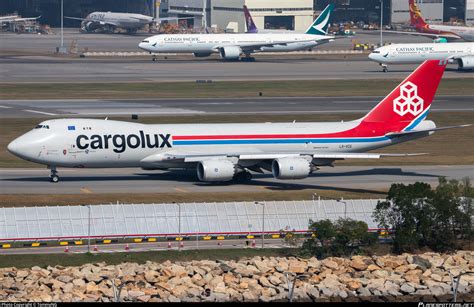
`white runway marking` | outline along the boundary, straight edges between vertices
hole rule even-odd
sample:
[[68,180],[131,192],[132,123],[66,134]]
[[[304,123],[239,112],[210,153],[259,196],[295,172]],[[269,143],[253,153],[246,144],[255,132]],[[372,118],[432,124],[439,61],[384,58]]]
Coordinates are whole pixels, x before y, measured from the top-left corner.
[[5,106],[0,105],[0,108],[9,109],[13,107]]
[[46,115],[55,116],[59,114],[57,114],[51,113],[39,111],[33,110],[23,110],[23,111],[32,113],[36,113]]

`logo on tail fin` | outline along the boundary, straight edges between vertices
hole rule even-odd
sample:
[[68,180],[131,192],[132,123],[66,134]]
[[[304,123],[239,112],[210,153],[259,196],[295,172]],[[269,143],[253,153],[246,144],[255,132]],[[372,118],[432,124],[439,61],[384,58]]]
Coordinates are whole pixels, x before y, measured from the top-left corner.
[[305,33],[307,34],[318,35],[326,35],[329,27],[329,21],[331,13],[332,12],[334,8],[334,4],[329,4],[318,17]]
[[405,114],[410,113],[414,116],[419,115],[423,110],[423,102],[424,102],[422,98],[418,96],[418,86],[409,81],[400,86],[400,96],[393,100],[393,111],[401,116],[407,115]]
[[414,1],[409,1],[410,20],[412,26],[423,26],[426,24],[422,16],[420,8],[418,7]]
[[258,33],[258,30],[248,9],[246,5],[243,6],[247,29],[247,33]]

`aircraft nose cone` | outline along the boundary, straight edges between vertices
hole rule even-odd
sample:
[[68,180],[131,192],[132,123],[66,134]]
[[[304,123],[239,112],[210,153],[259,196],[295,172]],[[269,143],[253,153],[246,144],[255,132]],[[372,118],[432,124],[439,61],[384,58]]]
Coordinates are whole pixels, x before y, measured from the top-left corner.
[[148,46],[150,44],[142,42],[140,43],[139,43],[138,47],[141,49],[148,51],[148,49],[149,51]]
[[15,155],[19,155],[20,149],[19,143],[18,140],[13,140],[13,141],[9,143],[7,147],[8,151]]

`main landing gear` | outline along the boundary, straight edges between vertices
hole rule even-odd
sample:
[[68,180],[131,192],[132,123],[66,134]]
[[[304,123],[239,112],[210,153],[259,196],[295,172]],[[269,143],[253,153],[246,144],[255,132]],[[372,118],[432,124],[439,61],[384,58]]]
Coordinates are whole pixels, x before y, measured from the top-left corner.
[[251,173],[247,171],[242,171],[244,172],[240,172],[234,175],[234,181],[239,182],[247,182],[251,180],[252,179],[252,175]]
[[58,173],[55,167],[51,167],[50,182],[55,183],[59,182],[59,178]]
[[246,54],[244,58],[243,56],[241,59],[242,62],[255,62],[255,58],[251,56],[249,55],[251,54]]

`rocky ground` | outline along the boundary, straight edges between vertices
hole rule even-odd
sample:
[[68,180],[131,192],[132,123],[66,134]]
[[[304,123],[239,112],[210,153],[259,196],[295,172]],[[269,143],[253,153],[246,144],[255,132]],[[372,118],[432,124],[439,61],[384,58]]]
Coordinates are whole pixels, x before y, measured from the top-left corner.
[[[418,255],[403,254],[398,256],[355,256],[349,259],[332,257],[321,260],[314,258],[309,259],[272,257],[257,257],[235,261],[212,261],[168,262],[160,263],[148,262],[144,264],[130,263],[123,263],[119,265],[109,265],[105,263],[89,264],[78,267],[65,267],[59,266],[43,268],[34,267],[28,269],[0,268],[0,301],[16,302],[21,301],[51,302],[68,301],[112,301],[116,299],[112,282],[123,287],[120,293],[120,301],[164,302],[209,301],[286,301],[288,297],[287,271],[291,276],[300,275],[301,280],[296,280],[294,292],[294,301],[419,301],[447,301],[452,299],[451,279],[449,273],[456,275],[462,272],[474,271],[474,251],[460,251],[454,254],[427,253]],[[458,291],[458,300],[474,301],[474,274],[462,276]]]

